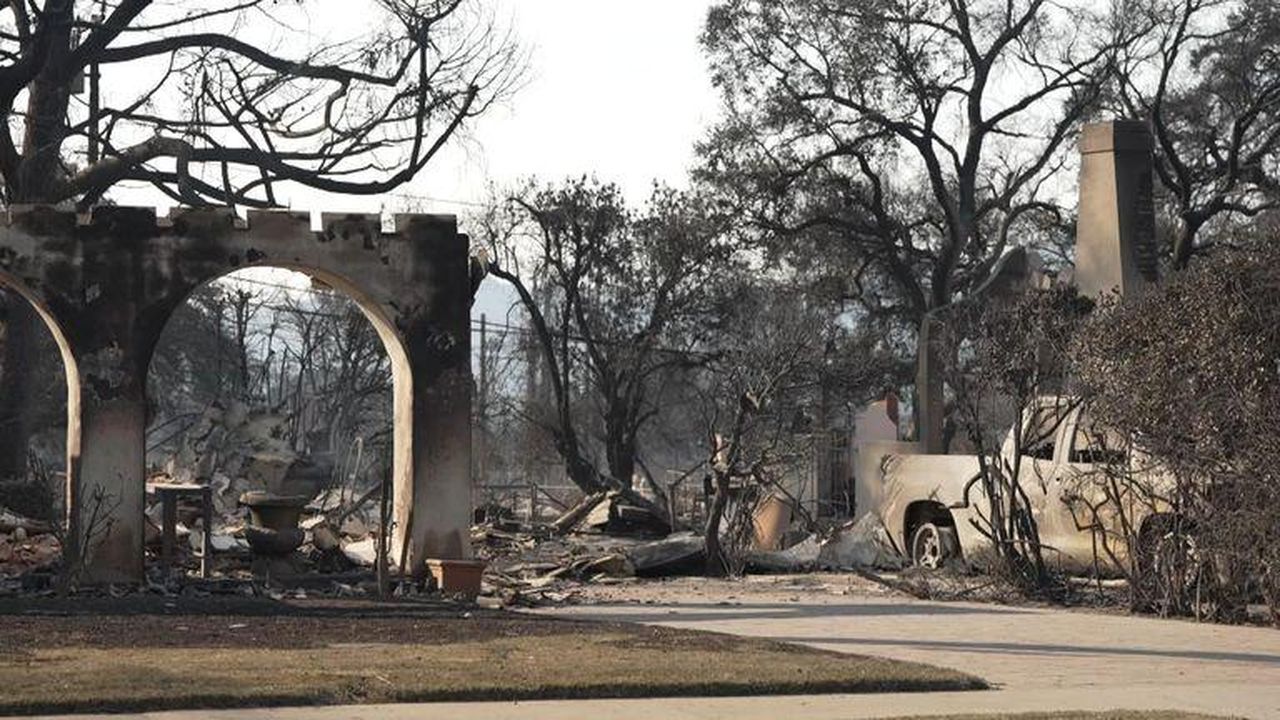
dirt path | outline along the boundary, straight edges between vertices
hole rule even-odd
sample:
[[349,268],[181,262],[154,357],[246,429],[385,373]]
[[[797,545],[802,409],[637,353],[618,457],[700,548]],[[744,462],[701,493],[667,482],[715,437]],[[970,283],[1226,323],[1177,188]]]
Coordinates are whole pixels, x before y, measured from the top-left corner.
[[[1011,692],[1040,691],[1086,699],[1128,689],[1137,707],[1151,707],[1150,701],[1168,697],[1172,708],[1227,711],[1253,717],[1280,717],[1280,632],[1266,628],[1218,626],[1179,621],[1044,608],[915,601],[842,576],[811,576],[798,578],[764,578],[739,583],[687,580],[612,587],[590,592],[584,599],[588,604],[544,611],[554,614],[629,621],[708,630],[801,643],[825,649],[932,663],[972,672]],[[1185,707],[1187,697],[1204,696],[1210,706]]]

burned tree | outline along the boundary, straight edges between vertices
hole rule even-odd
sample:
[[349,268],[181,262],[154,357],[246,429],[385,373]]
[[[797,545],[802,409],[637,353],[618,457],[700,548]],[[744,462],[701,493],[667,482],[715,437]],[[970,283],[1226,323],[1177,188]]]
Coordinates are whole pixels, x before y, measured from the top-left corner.
[[[514,50],[483,25],[463,0],[374,0],[366,5],[374,24],[324,42],[290,28],[291,21],[307,19],[307,8],[289,8],[260,0],[165,4],[136,0],[108,3],[49,0],[43,3],[15,2],[6,4],[0,48],[0,109],[8,122],[0,137],[0,172],[6,203],[93,203],[122,180],[147,183],[180,204],[275,206],[280,183],[295,183],[323,191],[365,195],[386,192],[417,175],[462,124],[480,113],[509,88],[516,68]],[[255,30],[265,23],[273,32]]]
[[[650,394],[665,374],[704,362],[700,329],[716,310],[712,286],[731,272],[733,250],[723,234],[725,221],[699,198],[660,188],[641,212],[628,208],[618,187],[583,179],[558,186],[531,188],[491,211],[484,219],[492,249],[489,273],[513,286],[528,317],[552,391],[552,406],[546,413],[532,413],[529,418],[551,436],[571,481],[589,495],[617,489],[644,506],[649,504],[630,490],[637,465],[639,432],[658,413]],[[586,423],[576,408],[584,401],[591,406]]]
[[[703,41],[712,59],[713,76],[725,99],[726,118],[702,147],[702,175],[741,206],[758,227],[780,238],[779,253],[824,275],[875,316],[891,319],[912,336],[930,313],[967,296],[989,278],[1000,257],[1011,247],[1036,242],[1062,244],[1071,214],[1055,203],[1050,178],[1069,161],[1069,146],[1079,124],[1102,102],[1115,52],[1135,31],[1091,13],[1089,2],[1054,3],[1037,0],[963,2],[874,0],[858,3],[797,2],[783,5],[755,0],[721,0],[710,13]],[[936,433],[932,416],[922,432]]]
[[789,503],[812,526],[816,513],[804,511],[804,498],[788,480],[812,472],[812,459],[830,451],[820,439],[830,428],[830,417],[844,412],[851,415],[886,388],[899,385],[905,370],[893,357],[874,323],[851,323],[836,303],[823,303],[800,291],[792,278],[740,282],[732,292],[732,309],[708,340],[717,350],[691,386],[705,439],[711,492],[703,531],[708,575],[740,575],[755,540],[755,509],[772,494]]
[[[970,449],[978,461],[978,473],[971,483],[985,501],[974,522],[978,531],[989,541],[994,560],[989,569],[1027,592],[1042,593],[1062,590],[1046,557],[1047,544],[1042,541],[1040,522],[1045,507],[1054,500],[1042,461],[1052,460],[1059,429],[1081,402],[1066,393],[1068,346],[1093,303],[1067,285],[1042,289],[1031,288],[952,305],[943,324],[942,341],[957,358],[949,367],[946,379],[955,394],[956,415]],[[1007,438],[998,432],[1010,426]]]
[[[464,125],[509,91],[520,70],[519,53],[468,0],[369,0],[360,6],[360,22],[334,23],[322,34],[297,29],[309,20],[310,6],[253,0],[206,2],[15,0],[0,8],[0,177],[5,203],[94,205],[124,183],[157,191],[177,204],[266,207],[285,204],[282,188],[290,185],[343,194],[366,195],[386,192],[412,179]],[[6,343],[3,386],[25,382],[14,374],[35,366],[26,334],[14,326]],[[25,433],[6,433],[0,456],[25,453]],[[0,422],[18,428],[26,427],[6,395]],[[15,322],[37,322],[26,309],[11,315]]]
[[1144,6],[1153,30],[1141,41],[1125,48],[1120,60],[1122,71],[1117,74],[1117,103],[1122,112],[1149,122],[1155,142],[1155,169],[1174,228],[1170,251],[1174,267],[1184,268],[1213,231],[1280,207],[1280,56],[1274,39],[1280,31],[1280,10],[1272,0],[1162,0]]
[[[1237,621],[1252,602],[1266,605],[1272,622],[1280,625],[1280,443],[1275,429],[1280,421],[1280,247],[1273,236],[1236,250],[1216,250],[1152,291],[1105,305],[1084,326],[1073,348],[1076,376],[1099,424],[1113,429],[1123,441],[1108,468],[1087,480],[1104,502],[1089,511],[1122,519],[1122,530],[1102,550],[1120,555],[1118,565],[1130,579],[1134,605],[1163,614],[1183,614]],[[1132,520],[1145,509],[1151,513],[1142,524]]]

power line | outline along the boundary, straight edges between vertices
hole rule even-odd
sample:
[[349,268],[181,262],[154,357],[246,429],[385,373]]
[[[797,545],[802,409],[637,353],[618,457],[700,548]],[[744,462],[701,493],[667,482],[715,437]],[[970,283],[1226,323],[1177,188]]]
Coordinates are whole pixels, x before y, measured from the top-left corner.
[[[229,280],[277,289],[301,293],[314,292],[339,295],[345,298],[359,309],[359,305],[346,294],[331,288],[303,288],[248,278],[223,276]],[[303,315],[343,320],[351,316],[346,314],[314,310],[308,310],[288,305],[278,305],[264,302],[263,306],[273,311],[294,313]],[[529,327],[513,325],[509,323],[484,320],[483,325],[488,328],[519,334],[528,337],[538,337],[538,333]],[[676,348],[654,347],[655,352],[694,358],[706,358],[715,354],[710,352]],[[567,339],[573,342],[583,344],[591,343],[606,347],[620,347],[632,345],[627,341],[589,340],[583,336],[570,334]],[[482,321],[472,317],[469,322],[471,334],[480,334]],[[556,338],[561,338],[564,334],[557,330],[550,330],[551,335]]]
[[422,200],[439,203],[482,208],[488,208],[488,204],[482,202],[474,201],[451,199],[432,196],[400,192],[384,193],[390,196],[413,200]]
[[[511,325],[507,323],[490,322],[486,320],[484,325],[527,336],[538,337],[538,333],[531,328]],[[706,358],[715,355],[712,352],[663,347],[652,348],[657,352],[669,354]],[[632,342],[622,341],[595,340],[589,341],[584,337],[570,334],[567,339],[573,342],[584,344],[590,342],[604,347],[621,347],[634,345]],[[549,331],[553,338],[562,338],[566,336],[561,331],[550,329]],[[472,333],[478,333],[480,321],[472,319]]]

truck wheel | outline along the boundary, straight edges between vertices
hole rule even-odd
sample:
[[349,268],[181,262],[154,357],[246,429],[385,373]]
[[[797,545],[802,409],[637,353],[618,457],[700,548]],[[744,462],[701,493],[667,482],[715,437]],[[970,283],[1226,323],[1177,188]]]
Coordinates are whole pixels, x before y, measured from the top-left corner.
[[927,522],[919,526],[913,534],[911,546],[911,559],[916,566],[932,569],[938,569],[944,566],[947,561],[959,555],[959,543],[954,527]]

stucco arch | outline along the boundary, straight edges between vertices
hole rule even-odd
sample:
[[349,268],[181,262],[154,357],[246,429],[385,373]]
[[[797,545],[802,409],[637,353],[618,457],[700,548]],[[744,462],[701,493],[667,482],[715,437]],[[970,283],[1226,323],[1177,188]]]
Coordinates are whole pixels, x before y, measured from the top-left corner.
[[[355,304],[376,332],[388,357],[392,378],[392,454],[391,483],[394,498],[396,488],[406,488],[412,485],[414,472],[413,455],[413,434],[414,414],[413,391],[413,370],[405,340],[396,325],[390,308],[376,301],[370,294],[341,272],[321,266],[318,262],[307,263],[292,261],[259,261],[241,265],[202,281],[187,291],[169,307],[161,331],[167,327],[178,308],[188,302],[192,295],[208,285],[242,270],[253,268],[285,269],[316,279],[338,292]],[[154,358],[155,344],[147,350],[148,370]],[[397,532],[395,548],[403,541],[403,534]],[[155,340],[159,340],[161,334],[157,332]]]
[[[80,458],[81,431],[80,424],[80,376],[77,362],[66,334],[58,320],[41,297],[23,281],[10,273],[0,270],[0,285],[21,297],[33,308],[54,339],[63,366],[66,386],[66,398],[65,479],[65,508],[69,524],[75,516],[70,510],[77,501],[77,470]],[[76,532],[70,532],[67,537],[76,537]]]
[[[199,286],[246,266],[275,266],[308,273],[351,297],[375,326],[392,360],[396,544],[406,543],[412,572],[422,573],[426,558],[461,559],[470,558],[470,383],[468,241],[451,216],[399,215],[393,232],[384,232],[379,216],[322,213],[320,230],[312,230],[310,215],[287,211],[249,212],[244,220],[223,209],[178,209],[159,219],[151,208],[101,207],[86,216],[47,207],[14,207],[0,231],[0,269],[20,281],[61,329],[60,345],[76,371],[79,461],[70,468],[83,492],[110,497],[110,530],[94,547],[86,548],[88,579],[106,581],[142,579],[146,408],[145,379],[155,345],[174,310]],[[78,502],[70,511],[83,517],[88,508]]]

